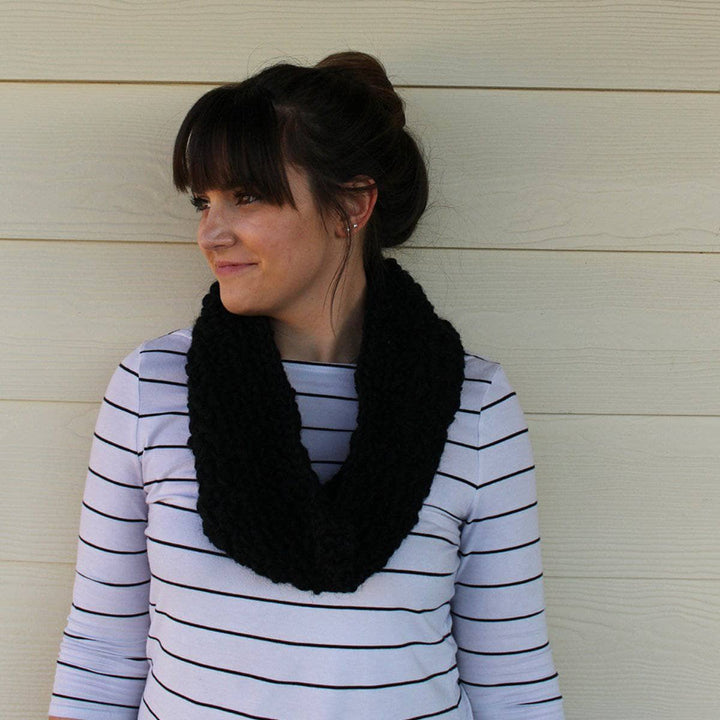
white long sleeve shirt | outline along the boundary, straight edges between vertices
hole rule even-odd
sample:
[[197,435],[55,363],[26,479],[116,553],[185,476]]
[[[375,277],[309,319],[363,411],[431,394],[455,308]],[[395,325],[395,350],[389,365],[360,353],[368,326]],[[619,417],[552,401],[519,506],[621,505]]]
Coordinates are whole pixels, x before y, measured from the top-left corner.
[[[98,416],[83,501],[73,602],[60,650],[50,714],[88,720],[226,720],[230,718],[271,718],[275,720],[460,720],[563,719],[562,700],[547,638],[533,457],[524,414],[500,364],[467,354],[461,407],[451,426],[439,467],[416,524],[386,565],[352,593],[311,593],[261,577],[215,548],[201,531],[193,453],[188,447],[186,356],[192,333],[188,327],[144,343],[125,358],[112,376]],[[321,482],[334,475],[347,455],[357,412],[354,366],[283,361],[302,417],[302,439]]]

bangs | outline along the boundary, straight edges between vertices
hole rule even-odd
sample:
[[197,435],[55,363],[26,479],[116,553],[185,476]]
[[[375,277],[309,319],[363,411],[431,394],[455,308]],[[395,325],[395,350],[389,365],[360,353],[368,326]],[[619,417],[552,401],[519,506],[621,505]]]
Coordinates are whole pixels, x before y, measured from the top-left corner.
[[294,202],[286,174],[281,131],[276,111],[268,94],[246,82],[218,87],[203,95],[189,111],[178,132],[173,153],[173,179],[177,190],[199,193],[212,189],[228,190],[240,188],[246,192],[251,192],[276,205],[291,204],[294,208]]

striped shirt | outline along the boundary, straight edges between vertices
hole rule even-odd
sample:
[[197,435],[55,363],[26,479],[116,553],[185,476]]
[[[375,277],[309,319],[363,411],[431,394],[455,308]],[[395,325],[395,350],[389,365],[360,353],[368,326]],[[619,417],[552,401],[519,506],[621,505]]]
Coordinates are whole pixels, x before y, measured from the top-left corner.
[[[111,378],[96,423],[83,500],[73,601],[59,654],[50,714],[80,719],[207,720],[254,718],[285,720],[371,720],[563,718],[562,702],[547,637],[533,458],[525,417],[501,365],[467,353],[461,407],[451,425],[436,475],[415,526],[384,567],[352,593],[313,593],[268,580],[229,558],[206,539],[196,510],[197,490],[193,455],[188,446],[186,355],[192,335],[188,327],[144,343],[122,361]],[[353,365],[282,361],[302,417],[302,439],[321,482],[333,476],[346,458],[358,408]]]

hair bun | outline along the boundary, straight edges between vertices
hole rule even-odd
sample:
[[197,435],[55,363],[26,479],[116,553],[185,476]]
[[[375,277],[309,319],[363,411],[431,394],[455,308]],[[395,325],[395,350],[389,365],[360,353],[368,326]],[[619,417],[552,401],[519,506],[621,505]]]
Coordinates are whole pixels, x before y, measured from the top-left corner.
[[315,67],[319,69],[332,69],[345,73],[357,81],[368,87],[389,115],[393,126],[399,130],[404,129],[406,121],[403,101],[396,92],[392,84],[389,80],[384,66],[374,57],[366,53],[354,51],[347,51],[332,54],[317,63]]

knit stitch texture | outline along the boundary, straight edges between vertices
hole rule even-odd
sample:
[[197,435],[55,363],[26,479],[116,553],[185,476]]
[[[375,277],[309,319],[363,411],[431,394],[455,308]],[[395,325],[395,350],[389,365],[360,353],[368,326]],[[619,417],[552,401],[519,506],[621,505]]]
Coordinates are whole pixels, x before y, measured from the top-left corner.
[[351,592],[385,564],[416,523],[423,500],[427,497],[447,439],[447,430],[459,407],[464,367],[464,353],[460,337],[449,322],[438,317],[419,284],[394,259],[384,259],[381,279],[368,285],[361,346],[354,378],[358,397],[358,417],[346,461],[333,478],[321,485],[300,438],[301,421],[293,390],[284,371],[268,317],[232,315],[221,303],[218,282],[211,286],[194,327],[187,359],[189,427],[199,486],[198,508],[207,538],[232,558],[277,583],[290,583],[301,590]]

